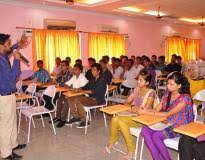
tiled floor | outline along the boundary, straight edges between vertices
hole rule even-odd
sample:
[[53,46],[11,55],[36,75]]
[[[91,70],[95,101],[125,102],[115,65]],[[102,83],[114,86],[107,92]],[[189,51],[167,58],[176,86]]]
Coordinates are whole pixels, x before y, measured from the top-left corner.
[[[77,129],[74,125],[72,128],[65,126],[60,129],[56,129],[57,135],[55,136],[52,129],[52,126],[48,123],[49,119],[45,117],[45,128],[43,128],[40,119],[35,119],[36,127],[31,129],[31,137],[30,142],[25,150],[20,151],[16,152],[24,156],[23,160],[123,160],[123,155],[118,152],[113,150],[110,155],[103,152],[105,146],[108,141],[109,135],[109,129],[105,128],[103,119],[102,114],[98,113],[97,117],[94,117],[91,125],[88,129],[88,134],[84,136],[84,129]],[[19,140],[21,143],[25,143],[27,139],[27,128],[28,124],[23,120],[23,124],[21,128],[21,131],[19,135]],[[145,149],[143,155],[143,160],[151,160],[150,155],[145,146]],[[119,147],[126,151],[126,150],[122,137],[120,142]],[[177,159],[177,153],[174,151],[170,151],[173,160]],[[110,122],[110,119],[107,121]]]

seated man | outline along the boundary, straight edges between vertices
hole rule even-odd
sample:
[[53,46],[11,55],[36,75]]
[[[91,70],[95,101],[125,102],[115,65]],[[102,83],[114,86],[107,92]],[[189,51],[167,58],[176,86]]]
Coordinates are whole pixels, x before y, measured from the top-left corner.
[[96,64],[96,60],[94,58],[90,57],[89,59],[88,57],[89,68],[90,66],[89,71],[88,69],[85,75],[85,77],[88,78],[86,79],[90,81],[90,80],[94,78],[91,71],[91,67],[95,62]]
[[38,70],[29,78],[28,79],[34,80],[34,79],[38,82],[44,83],[52,81],[51,80],[51,78],[48,72],[48,71],[43,68],[43,61],[42,60],[38,60],[37,63],[37,67],[38,65],[39,70]]
[[176,71],[181,72],[181,68],[183,68],[178,64],[176,63],[177,55],[175,54],[173,54],[171,59],[171,63],[168,64],[165,69],[165,73],[168,75],[170,73]]
[[[82,90],[90,90],[91,92],[91,93],[90,97],[85,96],[73,97],[73,101],[70,101],[70,105],[71,114],[73,118],[66,124],[72,124],[77,122],[81,122],[80,123],[77,127],[78,128],[84,128],[86,125],[86,114],[84,108],[84,106],[93,106],[105,104],[105,97],[104,97],[106,90],[106,82],[102,76],[100,74],[102,71],[100,64],[96,63],[91,66],[92,74],[94,78],[89,81],[88,84],[83,87],[82,86]],[[88,122],[88,125],[90,125],[90,122]]]
[[152,65],[150,60],[149,57],[144,57],[143,64],[145,69],[150,73],[152,77],[150,85],[151,88],[154,89],[156,88],[156,73],[153,65]]
[[64,83],[71,79],[72,76],[71,71],[70,73],[68,66],[69,68],[68,62],[64,60],[64,61],[61,62],[61,71],[58,75],[54,81],[56,83],[60,86],[64,86],[66,84]]
[[51,75],[57,77],[55,76],[59,76],[58,75],[61,71],[61,60],[58,56],[55,60],[56,65],[51,73]]
[[107,62],[106,61],[102,59],[101,61],[100,59],[100,63],[102,70],[102,75],[106,82],[106,84],[110,85],[112,81],[112,77],[113,77],[111,73],[108,69],[107,66]]
[[121,62],[119,58],[115,58],[113,63],[111,67],[109,69],[111,73],[113,76],[113,78],[120,79],[120,75],[123,73],[123,69],[120,65]]
[[[60,122],[57,125],[58,128],[60,128],[64,126],[66,122],[69,107],[69,103],[73,103],[68,101],[72,101],[72,98],[65,97],[64,95],[60,95],[62,96],[58,99],[57,110],[57,115],[55,119],[54,118],[54,122]],[[75,64],[73,70],[73,74],[74,74],[70,80],[65,83],[65,85],[71,88],[76,89],[80,88],[86,85],[88,81],[82,73],[83,70],[83,66],[80,64]]]
[[125,69],[123,74],[123,78],[126,80],[122,83],[121,87],[123,90],[123,91],[122,95],[126,96],[130,93],[129,92],[131,89],[136,87],[137,83],[136,79],[137,75],[137,71],[133,61],[132,59],[129,59],[125,61]]

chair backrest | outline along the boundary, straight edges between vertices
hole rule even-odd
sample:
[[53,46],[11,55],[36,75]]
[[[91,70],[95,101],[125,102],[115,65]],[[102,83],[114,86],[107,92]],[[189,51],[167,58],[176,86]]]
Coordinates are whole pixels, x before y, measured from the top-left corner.
[[36,90],[36,84],[34,83],[33,83],[29,84],[29,85],[25,91],[25,93],[27,93],[33,96],[35,94]]
[[155,70],[156,75],[157,77],[162,75],[162,72],[159,70]]
[[17,93],[21,93],[20,92],[22,88],[22,80],[18,80],[20,81],[17,81],[16,85]]
[[48,86],[43,93],[41,98],[44,103],[43,105],[45,108],[46,102],[44,99],[44,96],[47,96],[51,98],[51,101],[48,103],[51,104],[54,106],[54,111],[56,108],[56,106],[54,102],[54,98],[56,94],[56,89],[55,85],[50,85],[52,86]]
[[199,91],[194,95],[193,100],[197,100],[200,101],[205,102],[205,89]]
[[197,105],[193,104],[193,108],[194,120],[195,122],[197,119],[198,114],[197,109]]

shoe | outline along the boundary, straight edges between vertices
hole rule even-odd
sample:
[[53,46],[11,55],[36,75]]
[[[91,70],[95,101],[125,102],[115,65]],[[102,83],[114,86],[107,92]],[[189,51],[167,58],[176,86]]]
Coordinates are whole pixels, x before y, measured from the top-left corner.
[[111,154],[111,152],[107,145],[106,145],[104,149],[104,152],[110,154]]
[[12,149],[14,150],[12,151],[16,150],[23,149],[28,145],[24,144],[17,144],[19,145]]
[[12,153],[12,154],[5,158],[3,158],[1,159],[8,160],[19,160],[23,158],[23,157],[13,152]]
[[75,123],[76,123],[80,122],[80,118],[74,118],[70,119],[68,122],[67,121],[65,125],[69,126]]
[[[53,122],[56,123],[60,121],[60,119],[56,117],[56,118],[53,119]],[[50,119],[49,123],[52,123]]]
[[12,151],[12,155],[17,158],[20,159],[24,158],[22,157],[24,156],[19,155]]
[[[85,128],[86,126],[86,122],[82,122],[77,126],[75,127],[79,128]],[[90,122],[89,123],[88,121],[87,126],[90,126]]]
[[64,126],[66,122],[67,121],[64,121],[60,120],[58,124],[55,126],[58,128],[60,128]]

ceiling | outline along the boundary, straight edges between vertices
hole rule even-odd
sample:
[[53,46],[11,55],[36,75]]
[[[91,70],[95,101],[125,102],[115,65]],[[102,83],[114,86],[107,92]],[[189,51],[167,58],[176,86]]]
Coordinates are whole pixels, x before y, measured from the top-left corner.
[[[202,20],[202,16],[205,16],[205,0],[74,0],[75,2],[74,4],[66,3],[65,0],[17,0],[19,1],[47,5],[62,7],[67,7],[80,10],[86,10],[91,11],[111,14],[118,15],[122,15],[132,17],[137,17],[145,19],[161,20],[162,19],[182,23],[199,24]],[[159,13],[160,16],[156,17]],[[163,16],[165,17],[160,17]]]

